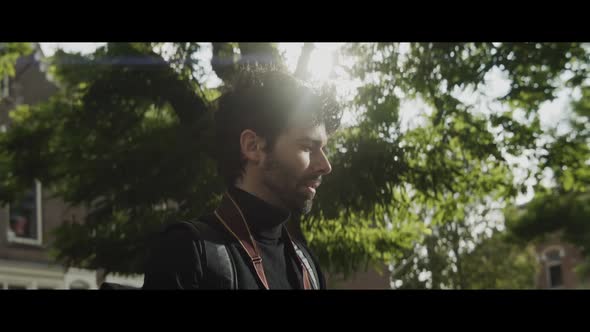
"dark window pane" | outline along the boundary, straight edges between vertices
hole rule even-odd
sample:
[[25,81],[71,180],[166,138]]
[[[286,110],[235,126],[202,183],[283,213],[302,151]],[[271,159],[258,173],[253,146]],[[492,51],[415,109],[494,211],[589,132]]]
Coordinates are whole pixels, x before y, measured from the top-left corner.
[[28,191],[22,200],[9,204],[10,218],[10,227],[13,233],[18,237],[22,238],[37,239],[38,237],[37,227],[36,194],[36,189],[34,184],[33,189]]
[[563,281],[562,270],[561,265],[557,265],[550,267],[550,287],[558,287],[563,285]]

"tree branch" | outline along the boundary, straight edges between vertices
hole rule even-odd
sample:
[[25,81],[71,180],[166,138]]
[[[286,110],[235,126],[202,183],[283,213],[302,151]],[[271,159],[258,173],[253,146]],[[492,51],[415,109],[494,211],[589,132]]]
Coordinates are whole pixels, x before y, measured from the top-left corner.
[[298,62],[294,75],[301,80],[305,80],[309,76],[308,67],[311,54],[315,48],[314,43],[304,43]]

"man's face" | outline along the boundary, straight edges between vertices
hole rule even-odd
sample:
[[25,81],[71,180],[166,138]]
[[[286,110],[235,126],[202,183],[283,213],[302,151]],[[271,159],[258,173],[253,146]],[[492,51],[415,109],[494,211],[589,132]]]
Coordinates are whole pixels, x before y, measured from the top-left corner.
[[309,127],[295,127],[291,128],[277,138],[274,146],[269,153],[265,153],[261,165],[261,183],[270,190],[291,212],[306,214],[311,210],[312,201],[323,176],[331,172],[331,167],[324,150],[328,140],[324,124]]

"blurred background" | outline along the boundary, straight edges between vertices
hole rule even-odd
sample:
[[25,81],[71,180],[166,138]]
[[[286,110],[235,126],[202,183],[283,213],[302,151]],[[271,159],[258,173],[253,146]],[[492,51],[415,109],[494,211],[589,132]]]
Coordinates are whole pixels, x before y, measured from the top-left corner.
[[329,156],[333,170],[319,190],[311,214],[288,225],[308,242],[327,274],[329,289],[575,289],[590,288],[590,196],[586,191],[590,184],[590,79],[590,43],[192,43],[0,43],[0,289],[96,289],[104,280],[137,287],[143,285],[143,264],[151,238],[166,223],[198,217],[217,206],[224,186],[212,159],[212,118],[225,86],[242,63],[277,64],[310,84],[331,87],[344,109],[341,129],[329,141]]

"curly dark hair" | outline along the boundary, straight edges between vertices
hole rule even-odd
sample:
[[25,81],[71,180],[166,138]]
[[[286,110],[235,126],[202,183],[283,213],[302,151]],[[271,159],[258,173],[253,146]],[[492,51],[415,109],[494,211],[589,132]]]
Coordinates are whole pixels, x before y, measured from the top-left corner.
[[324,124],[328,135],[332,134],[339,126],[342,113],[342,109],[335,98],[334,89],[325,85],[321,87],[314,87],[300,80],[278,67],[249,66],[240,69],[218,101],[218,108],[215,114],[216,149],[215,154],[219,173],[224,178],[226,185],[231,186],[243,174],[245,163],[240,147],[240,134],[247,129],[252,130],[267,141],[266,152],[272,151],[277,137],[289,127],[295,123],[303,123],[311,125]]

